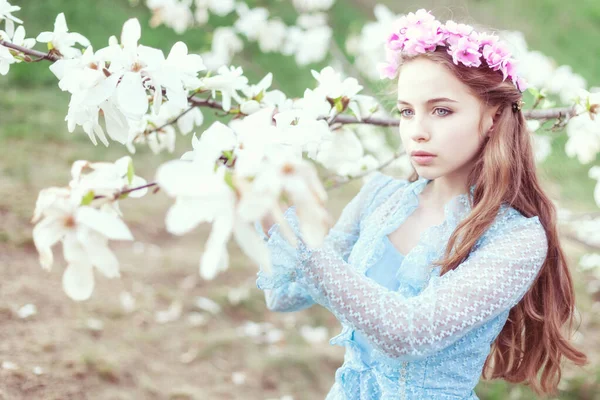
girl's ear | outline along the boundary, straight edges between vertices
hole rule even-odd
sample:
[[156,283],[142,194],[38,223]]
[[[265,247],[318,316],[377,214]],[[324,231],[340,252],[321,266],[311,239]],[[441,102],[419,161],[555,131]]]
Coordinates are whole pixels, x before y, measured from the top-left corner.
[[494,125],[501,113],[499,110],[501,106],[497,105],[499,106],[491,107],[486,114],[486,119],[490,125],[489,126],[486,130],[486,134],[492,133]]

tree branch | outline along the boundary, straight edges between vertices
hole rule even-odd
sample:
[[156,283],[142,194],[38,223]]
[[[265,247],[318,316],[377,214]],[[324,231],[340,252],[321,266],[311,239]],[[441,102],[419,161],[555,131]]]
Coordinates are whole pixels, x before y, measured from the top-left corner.
[[50,52],[46,53],[31,49],[8,42],[4,40],[0,40],[0,45],[4,46],[28,55],[39,58],[35,61],[43,60],[47,60],[51,62],[54,62],[62,58],[56,54]]

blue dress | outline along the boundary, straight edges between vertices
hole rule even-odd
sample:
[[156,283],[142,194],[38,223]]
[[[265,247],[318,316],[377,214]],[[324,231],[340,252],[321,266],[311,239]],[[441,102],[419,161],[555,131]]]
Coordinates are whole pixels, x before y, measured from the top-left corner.
[[[384,237],[385,249],[381,259],[367,270],[365,275],[381,285],[392,291],[397,291],[399,284],[396,274],[400,267],[404,256],[395,247],[387,235]],[[372,348],[367,338],[359,331],[354,331],[352,337],[360,349],[362,361],[367,365],[371,365],[371,360],[370,355]]]
[[276,224],[263,237],[271,253],[271,273],[261,267],[257,275],[257,287],[264,290],[267,307],[272,311],[291,312],[319,304],[328,309],[341,322],[342,332],[330,340],[330,344],[346,347],[344,362],[336,372],[335,381],[325,400],[382,400],[479,399],[474,391],[493,343],[506,322],[510,309],[518,303],[531,286],[547,256],[547,238],[538,216],[527,217],[507,204],[502,204],[493,223],[478,240],[470,254],[458,267],[440,276],[440,267],[431,264],[443,256],[448,239],[456,227],[470,212],[474,186],[469,192],[451,199],[444,207],[445,220],[440,224],[426,229],[410,252],[401,256],[386,236],[396,230],[419,205],[419,195],[430,180],[421,178],[413,182],[375,173],[346,207],[320,248],[308,248],[303,242],[295,207],[286,210],[285,221],[299,238],[297,248],[287,242]]

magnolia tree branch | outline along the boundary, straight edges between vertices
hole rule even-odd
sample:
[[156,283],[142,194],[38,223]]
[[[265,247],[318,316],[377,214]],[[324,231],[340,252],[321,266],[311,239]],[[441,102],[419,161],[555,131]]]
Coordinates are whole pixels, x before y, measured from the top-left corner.
[[[160,188],[156,182],[152,182],[141,186],[132,188],[128,188],[117,192],[113,195],[113,199],[116,200],[120,198],[121,196],[135,191],[144,189],[152,187],[156,187],[155,191],[156,191]],[[107,196],[99,195],[93,197],[94,200],[103,198],[107,198]]]
[[31,49],[21,46],[2,40],[0,40],[0,45],[4,46],[11,49],[18,51],[24,54],[39,58],[34,61],[46,60],[54,62],[62,58],[57,54],[50,52],[46,53]]
[[[524,110],[523,113],[526,119],[544,120],[548,120],[575,116],[575,106],[569,107],[542,109],[536,109]],[[355,124],[360,123],[386,127],[399,126],[399,119],[371,117],[365,118],[360,121],[355,117],[344,115],[338,115],[329,123],[348,124]],[[33,56],[39,59],[35,61],[44,60],[55,62],[61,58],[58,54],[51,52],[46,53],[16,45],[0,39],[0,45],[16,50],[27,55]],[[205,107],[222,110],[222,104],[211,99],[198,99],[191,95],[189,99],[190,104],[200,107]],[[183,113],[170,122],[152,131],[164,128],[165,126],[173,123],[184,114],[190,110],[186,109]]]

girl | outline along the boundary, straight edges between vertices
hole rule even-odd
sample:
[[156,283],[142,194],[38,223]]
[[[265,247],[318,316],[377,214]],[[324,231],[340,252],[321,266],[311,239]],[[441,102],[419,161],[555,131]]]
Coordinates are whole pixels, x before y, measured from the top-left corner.
[[444,26],[424,9],[401,18],[388,41],[388,62],[382,70],[385,75],[397,79],[400,138],[415,170],[407,181],[376,172],[344,210],[321,248],[309,248],[302,242],[294,207],[289,208],[284,215],[300,240],[296,249],[284,239],[277,224],[262,223],[273,260],[273,274],[258,271],[257,286],[265,291],[268,309],[282,312],[302,310],[318,302],[330,310],[341,322],[344,330],[329,343],[347,347],[344,363],[337,371],[327,399],[477,399],[474,389],[483,371],[483,379],[502,378],[510,382],[525,382],[538,394],[555,394],[561,375],[561,359],[565,357],[578,365],[586,364],[586,355],[574,348],[560,330],[565,323],[573,324],[574,294],[570,272],[558,238],[555,208],[538,183],[529,133],[520,107],[524,81],[515,75],[513,59],[496,36],[473,31],[471,27],[448,21]]

